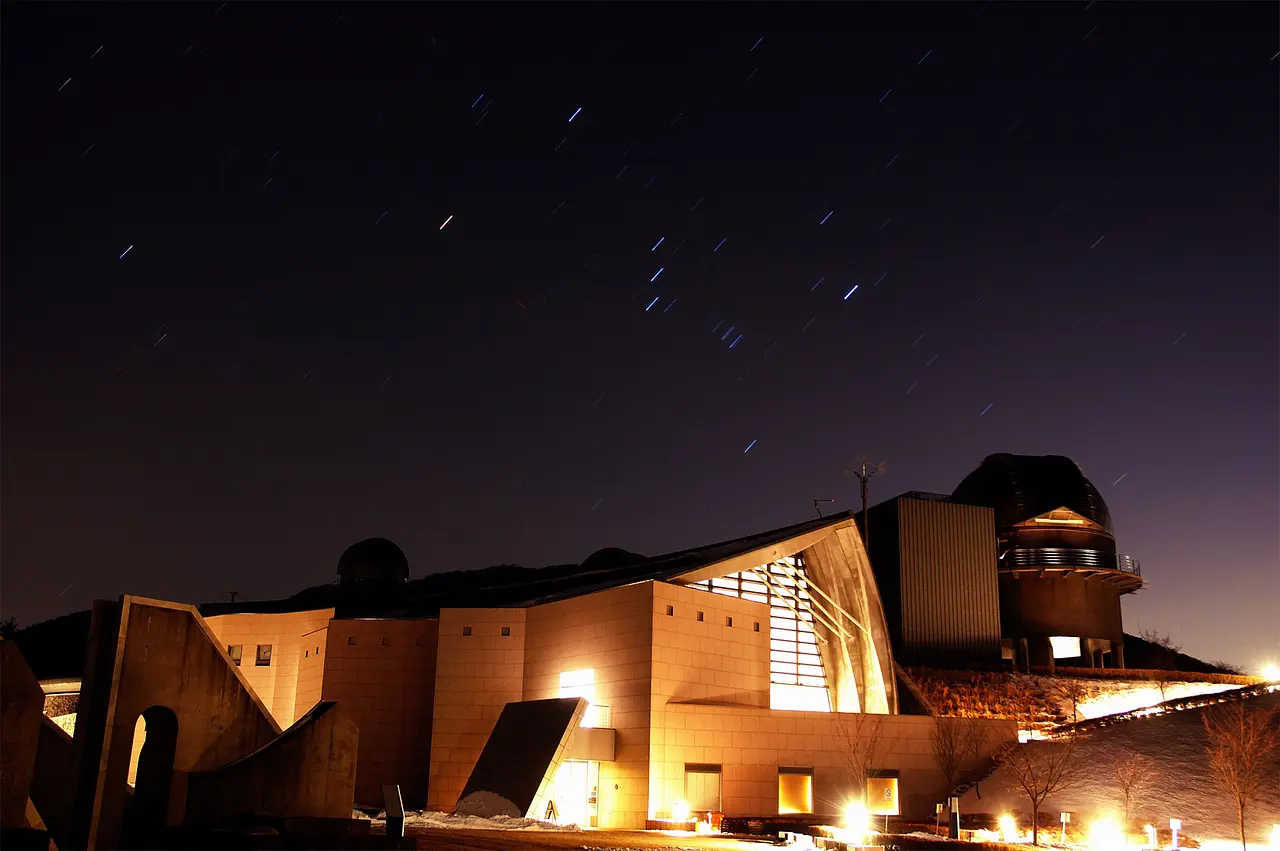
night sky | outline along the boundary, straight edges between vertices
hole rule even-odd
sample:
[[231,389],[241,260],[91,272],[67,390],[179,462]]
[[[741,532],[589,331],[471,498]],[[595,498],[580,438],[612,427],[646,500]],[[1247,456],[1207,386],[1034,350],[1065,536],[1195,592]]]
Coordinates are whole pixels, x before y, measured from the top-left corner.
[[385,535],[405,548],[414,576],[450,569],[577,562],[605,545],[656,555],[812,518],[815,496],[855,508],[858,482],[843,473],[859,455],[887,463],[872,501],[910,490],[949,492],[990,452],[1070,455],[1111,505],[1120,549],[1140,558],[1150,586],[1125,602],[1126,629],[1168,632],[1193,655],[1251,665],[1280,653],[1277,222],[1277,6],[1273,3],[955,3],[794,5],[206,4],[8,4],[3,9],[2,612],[28,624],[127,592],[190,601],[273,598],[334,579],[338,555],[354,540]]

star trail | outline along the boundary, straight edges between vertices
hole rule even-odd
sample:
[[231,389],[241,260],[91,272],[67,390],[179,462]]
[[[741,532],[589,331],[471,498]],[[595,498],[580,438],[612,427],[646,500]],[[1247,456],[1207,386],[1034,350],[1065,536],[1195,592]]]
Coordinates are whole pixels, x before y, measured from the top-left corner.
[[[263,598],[329,579],[337,552],[358,538],[385,534],[406,549],[415,571],[575,562],[604,545],[653,554],[806,519],[815,493],[857,502],[840,471],[860,452],[892,460],[875,500],[908,490],[947,491],[992,451],[1071,455],[1107,491],[1120,539],[1159,579],[1133,603],[1134,619],[1170,630],[1191,600],[1260,606],[1201,575],[1209,563],[1239,583],[1274,581],[1277,492],[1276,9],[1268,4],[878,4],[789,7],[768,27],[727,6],[718,18],[688,22],[672,11],[579,6],[575,17],[433,6],[17,5],[4,12],[3,611],[27,623],[124,592],[209,600],[232,588]],[[1224,629],[1186,627],[1187,649],[1215,658],[1262,637],[1240,616]],[[1197,488],[1224,499],[1192,500],[1177,473],[1192,458],[1212,459]]]

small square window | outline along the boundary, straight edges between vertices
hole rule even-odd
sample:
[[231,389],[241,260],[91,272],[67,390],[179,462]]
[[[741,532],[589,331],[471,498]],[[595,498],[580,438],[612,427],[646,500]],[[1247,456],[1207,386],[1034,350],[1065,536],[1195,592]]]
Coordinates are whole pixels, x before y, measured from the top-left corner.
[[698,610],[697,615],[697,621],[702,622],[704,621],[704,612]]
[[241,665],[243,646],[241,645],[229,645],[227,648],[227,652],[232,661],[237,667]]
[[381,640],[382,646],[390,646],[391,642],[389,637],[383,636]]
[[674,608],[671,604],[666,607],[666,616],[673,616],[674,612]]
[[758,633],[759,631],[760,633],[760,623],[758,622],[753,622],[753,631]]
[[733,618],[730,616],[726,616],[725,620],[725,624],[728,628],[733,626]]
[[267,644],[265,645],[257,645],[255,666],[268,666],[271,664],[272,650],[272,645]]
[[351,646],[355,646],[357,644],[357,640],[355,636],[348,636],[347,644]]
[[510,626],[502,626],[501,629],[501,636],[511,636],[511,630]]
[[462,636],[472,636],[472,626],[463,626],[462,631]]

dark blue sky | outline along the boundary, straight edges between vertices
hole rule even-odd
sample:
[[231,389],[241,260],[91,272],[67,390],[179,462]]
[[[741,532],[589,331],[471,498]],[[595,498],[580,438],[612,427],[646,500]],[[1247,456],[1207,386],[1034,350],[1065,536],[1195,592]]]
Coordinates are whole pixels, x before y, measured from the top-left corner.
[[1110,502],[1121,547],[1141,560],[1151,587],[1126,600],[1126,627],[1168,631],[1193,654],[1251,664],[1280,651],[1273,611],[1280,590],[1278,545],[1277,12],[1273,3],[1053,3],[538,7],[485,4],[8,4],[3,26],[2,491],[2,612],[29,623],[128,592],[199,602],[230,591],[265,599],[331,579],[346,544],[377,534],[401,543],[416,575],[446,569],[573,562],[606,545],[652,554],[784,525],[811,516],[814,496],[854,507],[857,483],[841,473],[860,453],[889,464],[875,498],[907,490],[949,491],[992,451],[1072,456]]

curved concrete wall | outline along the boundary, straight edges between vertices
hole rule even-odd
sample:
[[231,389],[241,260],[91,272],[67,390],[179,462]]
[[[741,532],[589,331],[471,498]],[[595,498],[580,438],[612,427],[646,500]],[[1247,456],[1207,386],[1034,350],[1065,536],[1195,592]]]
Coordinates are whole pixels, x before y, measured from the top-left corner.
[[1002,634],[1004,638],[1046,638],[1056,636],[1067,636],[1108,639],[1114,642],[1122,642],[1123,636],[1119,587],[1109,582],[1077,576],[1039,578],[1033,575],[1001,573],[999,582]]

